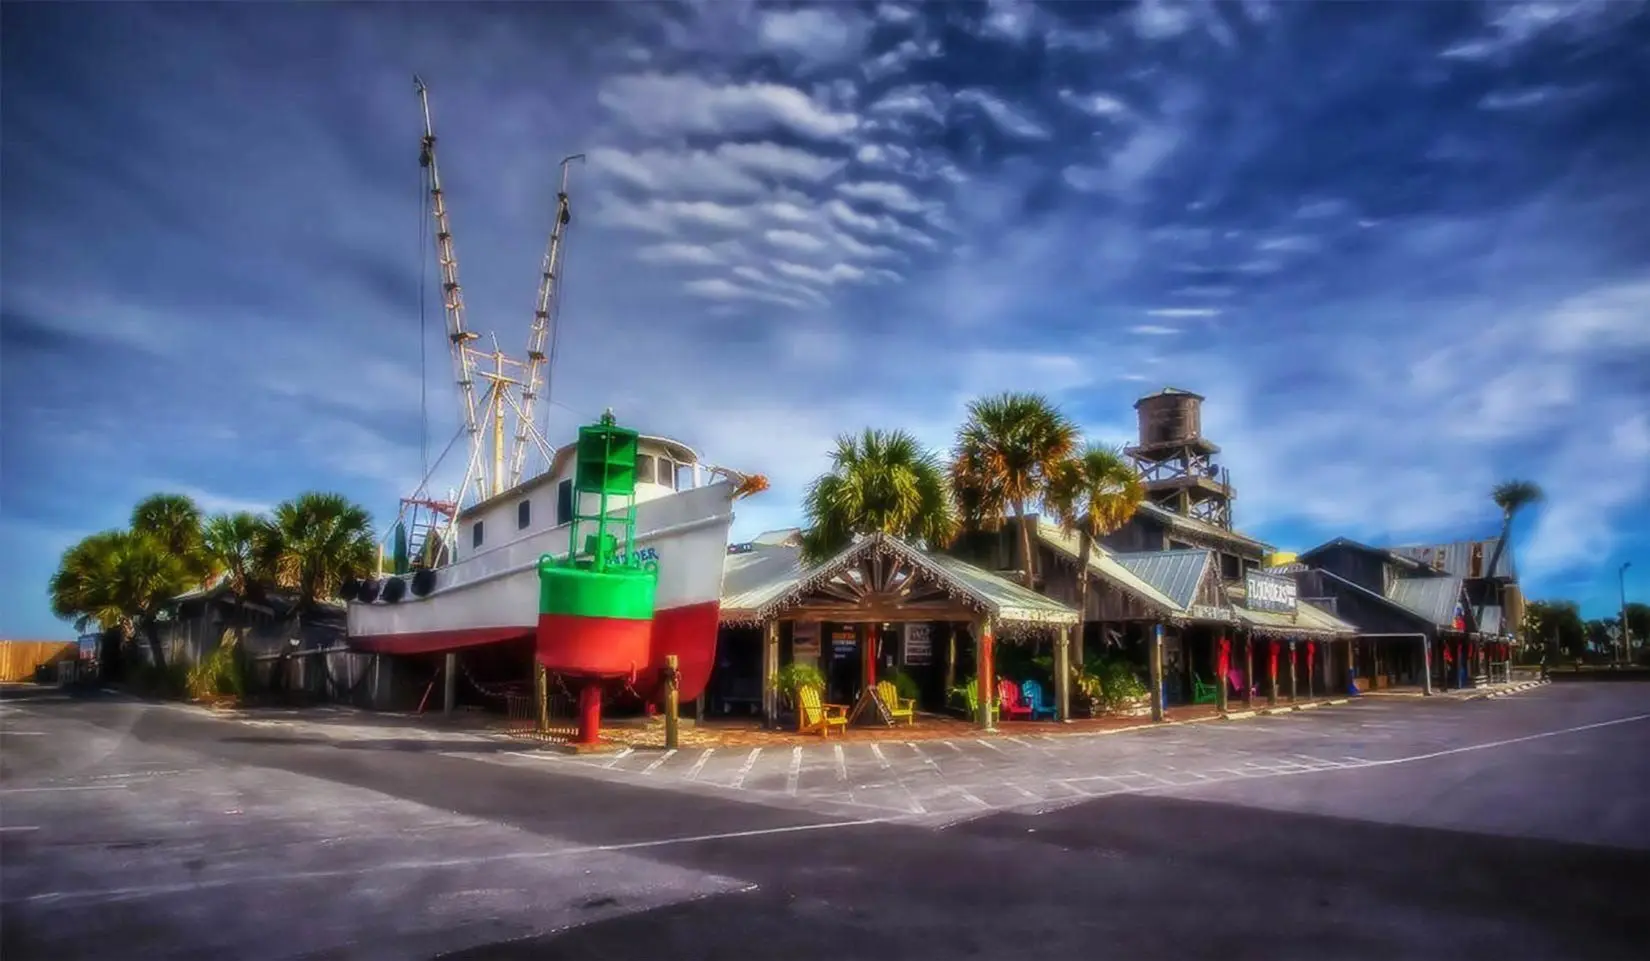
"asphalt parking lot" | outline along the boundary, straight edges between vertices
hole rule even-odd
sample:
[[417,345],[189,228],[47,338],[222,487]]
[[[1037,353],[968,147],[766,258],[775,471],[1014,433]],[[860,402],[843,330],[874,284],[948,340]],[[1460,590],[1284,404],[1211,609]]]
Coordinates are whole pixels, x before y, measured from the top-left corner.
[[1555,685],[1488,702],[1376,700],[1294,714],[1102,736],[977,739],[568,757],[472,738],[394,736],[290,716],[247,723],[164,705],[8,688],[0,709],[0,952],[6,958],[555,958],[948,957],[1035,951],[1150,957],[1640,957],[1650,907],[1640,883],[1650,872],[1650,684]]

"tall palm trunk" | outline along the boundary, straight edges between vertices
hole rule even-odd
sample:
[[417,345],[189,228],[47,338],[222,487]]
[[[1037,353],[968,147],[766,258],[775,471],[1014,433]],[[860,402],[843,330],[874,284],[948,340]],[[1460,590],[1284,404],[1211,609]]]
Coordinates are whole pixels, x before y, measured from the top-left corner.
[[1020,535],[1024,585],[1028,590],[1035,590],[1034,558],[1032,533],[1026,521],[1025,509],[1022,501],[1017,501],[1014,506],[1016,521],[1020,531]]
[[[1496,545],[1491,554],[1489,564],[1484,572],[1486,584],[1481,594],[1474,616],[1475,626],[1482,631],[1484,609],[1489,602],[1490,592],[1497,591],[1496,603],[1500,605],[1500,600],[1496,575],[1497,568],[1510,532],[1513,515],[1511,511],[1504,511],[1504,523]],[[1502,616],[1506,613],[1503,608]]]
[[1086,532],[1080,532],[1079,566],[1076,600],[1076,604],[1079,614],[1079,620],[1073,633],[1073,641],[1071,649],[1071,663],[1074,670],[1081,670],[1085,664],[1084,647],[1084,634],[1087,618],[1087,600],[1090,589],[1090,579],[1089,568],[1093,547],[1093,538]]

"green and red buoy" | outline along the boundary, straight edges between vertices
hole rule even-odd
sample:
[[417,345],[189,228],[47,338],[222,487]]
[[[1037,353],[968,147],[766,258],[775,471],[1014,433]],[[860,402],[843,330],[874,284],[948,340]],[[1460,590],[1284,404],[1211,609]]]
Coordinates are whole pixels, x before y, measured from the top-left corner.
[[649,664],[657,585],[656,564],[641,562],[634,548],[637,432],[616,426],[610,410],[598,424],[582,427],[578,436],[568,554],[562,558],[543,554],[538,564],[541,592],[535,656],[548,672],[560,674],[578,688],[579,717],[578,744],[596,744],[599,738],[603,685],[622,679],[630,681]]

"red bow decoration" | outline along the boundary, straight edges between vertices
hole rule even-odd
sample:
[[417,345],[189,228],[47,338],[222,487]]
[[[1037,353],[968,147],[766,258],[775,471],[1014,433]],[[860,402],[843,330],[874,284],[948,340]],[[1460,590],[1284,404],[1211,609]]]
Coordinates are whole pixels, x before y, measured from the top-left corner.
[[1221,684],[1226,684],[1229,678],[1230,666],[1230,642],[1228,638],[1222,636],[1218,642],[1218,672]]
[[1279,642],[1275,640],[1269,641],[1269,677],[1275,681],[1277,674],[1279,650]]

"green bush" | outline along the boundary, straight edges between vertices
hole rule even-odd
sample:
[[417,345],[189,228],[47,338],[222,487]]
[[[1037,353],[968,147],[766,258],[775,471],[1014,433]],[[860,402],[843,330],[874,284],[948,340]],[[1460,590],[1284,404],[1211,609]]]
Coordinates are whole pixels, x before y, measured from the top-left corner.
[[813,687],[822,692],[826,689],[826,682],[822,673],[815,665],[793,662],[780,668],[776,673],[773,684],[774,689],[783,696],[788,703],[795,705],[797,693],[803,687]]
[[1147,687],[1139,678],[1132,665],[1121,659],[1099,662],[1091,673],[1097,683],[1100,695],[1107,709],[1115,710],[1130,702],[1149,695]]
[[226,641],[188,672],[186,685],[189,696],[194,699],[203,699],[215,696],[244,696],[246,686],[243,667],[238,654],[238,645],[231,641]]

